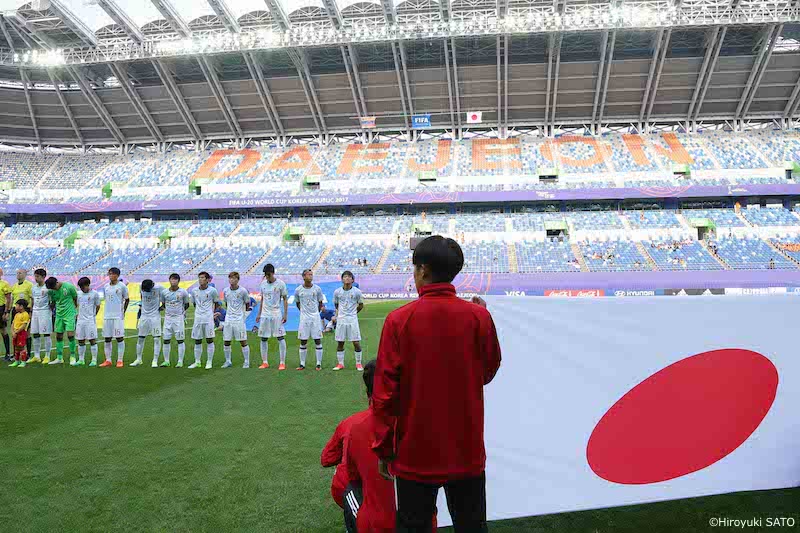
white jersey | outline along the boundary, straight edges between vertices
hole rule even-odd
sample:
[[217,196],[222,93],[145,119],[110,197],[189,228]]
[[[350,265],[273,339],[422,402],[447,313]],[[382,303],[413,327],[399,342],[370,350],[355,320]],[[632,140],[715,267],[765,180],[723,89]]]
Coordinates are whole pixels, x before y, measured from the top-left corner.
[[119,320],[124,319],[124,301],[128,299],[128,290],[126,286],[120,282],[114,285],[108,284],[103,288],[105,301],[104,316],[104,320]]
[[214,320],[213,316],[215,308],[214,304],[220,302],[219,293],[215,287],[208,286],[206,289],[202,290],[198,287],[193,288],[190,294],[192,298],[195,308],[195,313],[194,324],[213,324]]
[[190,297],[187,291],[183,288],[179,288],[175,291],[168,289],[162,291],[160,296],[162,301],[165,305],[165,316],[167,320],[185,320],[185,306],[190,303]]
[[314,316],[319,318],[319,303],[323,301],[323,293],[320,287],[316,285],[312,285],[312,287],[307,288],[302,284],[295,289],[295,300],[300,302],[301,319]]
[[264,316],[283,317],[283,298],[288,298],[288,294],[286,285],[282,280],[276,279],[272,284],[265,280],[261,282],[260,287],[263,308],[262,313]]
[[34,312],[50,311],[50,304],[49,291],[45,285],[40,286],[36,284],[32,288],[33,305],[32,310]]
[[358,305],[363,303],[363,295],[359,288],[351,287],[348,291],[341,287],[335,290],[334,295],[334,303],[338,308],[336,317],[338,321],[357,321],[357,313]]
[[100,305],[100,297],[98,292],[94,290],[90,290],[88,293],[78,290],[77,302],[78,304],[78,322],[84,322],[95,323],[97,307]]
[[225,323],[244,323],[245,319],[245,311],[250,299],[250,295],[248,290],[240,286],[235,290],[229,287],[224,294],[224,298],[226,306],[226,312]]
[[161,295],[164,290],[162,286],[155,285],[150,292],[141,291],[141,318],[160,318],[160,308],[162,300],[162,296]]

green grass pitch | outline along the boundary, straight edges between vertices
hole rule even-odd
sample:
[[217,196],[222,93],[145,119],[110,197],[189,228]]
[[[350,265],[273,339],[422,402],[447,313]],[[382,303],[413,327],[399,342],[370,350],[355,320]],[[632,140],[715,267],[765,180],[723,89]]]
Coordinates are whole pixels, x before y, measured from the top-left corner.
[[[324,372],[313,371],[314,352],[309,350],[310,371],[295,372],[298,361],[296,335],[288,335],[288,371],[277,372],[277,346],[271,341],[270,370],[242,369],[239,347],[234,345],[234,370],[150,369],[151,340],[146,346],[144,367],[115,369],[28,366],[24,369],[0,368],[0,524],[1,531],[231,531],[326,532],[343,531],[340,512],[328,493],[333,470],[319,467],[319,453],[340,419],[367,406],[361,379],[353,368],[352,347],[348,347],[347,370],[334,374],[335,344],[333,337],[325,335]],[[640,532],[709,531],[710,517],[794,516],[800,523],[800,489],[729,495],[492,523],[491,531]],[[383,317],[400,303],[370,303],[361,314],[365,361],[375,357]],[[135,338],[127,341],[126,364],[135,359]],[[259,364],[257,338],[251,336],[251,363]],[[221,334],[218,338],[215,359],[217,368],[223,361]],[[192,345],[187,343],[186,362],[193,362]]]

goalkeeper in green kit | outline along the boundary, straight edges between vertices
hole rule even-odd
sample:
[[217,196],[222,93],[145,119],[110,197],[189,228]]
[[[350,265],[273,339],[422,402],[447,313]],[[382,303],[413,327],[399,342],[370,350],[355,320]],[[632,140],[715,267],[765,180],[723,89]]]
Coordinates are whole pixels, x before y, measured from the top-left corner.
[[51,277],[46,280],[45,285],[50,292],[50,300],[54,303],[56,311],[55,327],[56,337],[56,358],[48,364],[63,364],[64,341],[63,336],[66,331],[68,337],[70,356],[74,360],[76,352],[75,332],[77,313],[77,299],[78,295],[75,286],[67,282],[59,282],[55,277]]

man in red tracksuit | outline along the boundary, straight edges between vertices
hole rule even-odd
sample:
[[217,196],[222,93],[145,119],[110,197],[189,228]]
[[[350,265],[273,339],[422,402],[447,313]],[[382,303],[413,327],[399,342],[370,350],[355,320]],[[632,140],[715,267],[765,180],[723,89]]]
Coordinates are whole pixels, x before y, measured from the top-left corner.
[[378,455],[380,472],[387,477],[394,476],[398,507],[396,524],[398,532],[430,532],[437,490],[444,485],[456,532],[479,532],[487,530],[486,519],[484,424],[484,406],[483,387],[492,380],[500,365],[501,353],[494,324],[486,307],[459,299],[451,282],[460,271],[464,262],[461,247],[453,240],[434,235],[419,243],[413,252],[414,278],[420,296],[418,300],[394,311],[387,316],[379,345],[372,403],[373,423],[373,450]]

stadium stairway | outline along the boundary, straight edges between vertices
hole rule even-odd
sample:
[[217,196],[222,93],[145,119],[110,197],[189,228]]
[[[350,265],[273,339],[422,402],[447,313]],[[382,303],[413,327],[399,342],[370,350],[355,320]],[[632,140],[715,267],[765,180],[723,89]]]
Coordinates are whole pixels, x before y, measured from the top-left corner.
[[760,146],[749,137],[745,135],[743,138],[747,144],[749,144],[753,152],[757,154],[763,161],[769,164],[782,164],[782,162],[772,162],[770,158],[761,150]]
[[319,266],[323,265],[324,261],[325,261],[335,245],[328,244],[321,255],[317,262],[311,267],[312,271],[316,271]]
[[[507,233],[511,233],[515,231],[514,227],[513,226],[513,222],[511,218],[506,218],[505,221],[505,232]],[[509,250],[515,247],[513,246],[509,246]]]
[[713,258],[722,266],[724,270],[733,270],[723,259],[716,255],[712,253],[708,246],[708,241],[704,240],[699,240],[701,245],[709,254]]
[[11,226],[6,226],[0,233],[0,240],[4,240],[8,234],[11,230]]
[[269,254],[275,247],[268,247],[265,252],[248,271],[244,272],[249,275],[252,274],[256,275],[259,274],[263,274],[263,272],[256,272],[255,269],[260,266]]
[[578,244],[573,242],[574,243],[569,243],[573,254],[577,259],[579,263],[581,272],[589,272],[589,269],[584,257]]
[[788,254],[784,254],[779,248],[775,246],[771,239],[766,239],[762,238],[775,252],[781,256],[788,258],[791,262],[799,266],[800,266],[800,261]]
[[724,168],[720,164],[714,153],[708,146],[705,141],[702,137],[698,136],[698,144],[702,145],[708,155],[709,159],[714,163],[716,169],[720,169]]
[[683,214],[681,213],[676,212],[675,215],[677,219],[683,228],[688,230],[693,231],[694,229],[690,224]]
[[[518,261],[516,253],[516,247],[515,243],[507,243],[508,256],[509,262],[509,273],[518,273]],[[511,225],[509,219],[506,220],[507,228]]]
[[645,258],[648,265],[654,272],[659,270],[655,262],[647,251],[643,244],[639,241],[635,242],[636,247],[640,254]]
[[[101,261],[110,255],[114,250],[110,248],[109,248],[105,254],[104,254],[95,261],[86,265],[84,265],[81,269],[81,270],[74,272],[71,273],[71,275],[77,275],[81,274],[81,271],[90,267]],[[65,251],[66,253],[66,248]]]
[[243,222],[239,222],[239,223],[234,230],[228,237],[229,238],[235,237],[243,226]]
[[756,226],[752,223],[745,217],[744,216],[741,211],[735,214],[747,227],[754,227]]
[[39,182],[37,182],[35,189],[40,189],[41,184],[45,182],[48,177],[52,174],[59,161],[58,157],[53,158],[53,162],[43,174]]
[[373,270],[373,273],[377,274],[382,273],[382,269],[390,254],[392,249],[392,245],[387,245],[384,249],[383,253]]
[[133,270],[129,273],[133,273],[138,271],[146,266],[153,261],[167,250],[167,248],[162,248],[160,252],[157,253],[147,261],[138,267],[134,270]]
[[217,250],[216,248],[211,248],[208,254],[204,257],[197,263],[186,272],[189,273],[194,273],[195,271],[199,271],[204,262],[210,258]]
[[620,214],[619,217],[621,220],[623,226],[626,231],[629,232],[633,229],[630,223],[630,221],[627,214]]

